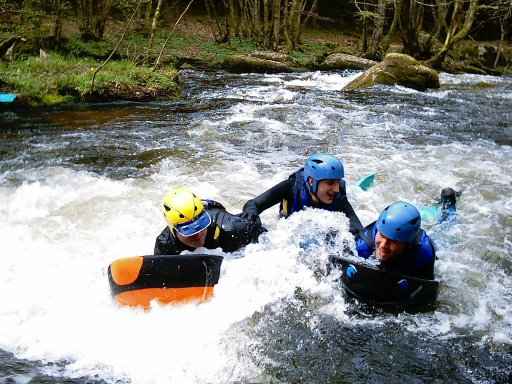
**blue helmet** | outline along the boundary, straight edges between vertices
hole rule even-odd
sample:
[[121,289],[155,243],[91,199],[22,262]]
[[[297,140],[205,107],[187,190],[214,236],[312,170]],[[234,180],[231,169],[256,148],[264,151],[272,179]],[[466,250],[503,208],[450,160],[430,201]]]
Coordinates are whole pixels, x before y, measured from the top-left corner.
[[392,240],[410,243],[417,235],[421,225],[421,217],[418,209],[411,204],[403,201],[399,201],[390,205],[382,211],[376,223],[377,230],[386,237]]
[[[316,193],[318,189],[318,182],[325,179],[342,179],[344,176],[344,169],[341,160],[334,156],[329,154],[318,152],[308,157],[305,163],[303,180],[309,188],[311,192]],[[312,177],[313,181],[313,185],[309,186],[308,177]]]

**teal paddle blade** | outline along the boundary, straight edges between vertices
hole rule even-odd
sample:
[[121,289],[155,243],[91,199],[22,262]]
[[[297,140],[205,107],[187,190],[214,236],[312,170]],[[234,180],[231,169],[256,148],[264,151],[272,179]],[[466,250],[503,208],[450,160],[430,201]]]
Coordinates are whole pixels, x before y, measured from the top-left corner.
[[375,174],[373,173],[365,176],[355,183],[355,187],[359,187],[361,190],[366,191],[370,188],[371,188],[374,182],[375,178]]

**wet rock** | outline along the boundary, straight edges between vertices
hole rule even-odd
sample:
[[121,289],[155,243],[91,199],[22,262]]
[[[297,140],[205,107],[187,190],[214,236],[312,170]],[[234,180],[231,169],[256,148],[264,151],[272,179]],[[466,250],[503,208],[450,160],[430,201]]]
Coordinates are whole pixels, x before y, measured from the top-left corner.
[[340,53],[333,53],[325,58],[325,59],[320,65],[320,69],[341,69],[339,70],[347,69],[351,69],[358,70],[367,69],[377,64],[379,62],[371,60],[351,55]]
[[391,53],[386,56],[382,62],[375,65],[345,86],[344,90],[351,90],[368,87],[376,84],[395,85],[399,85],[421,91],[429,89],[436,89],[440,87],[439,76],[437,72],[431,68],[424,65],[408,55],[396,53]]
[[277,57],[268,56],[268,54],[263,55],[258,51],[257,56],[249,55],[230,55],[225,58],[222,67],[226,70],[233,73],[268,73],[289,72],[298,71],[287,61],[277,61],[283,59],[281,56]]

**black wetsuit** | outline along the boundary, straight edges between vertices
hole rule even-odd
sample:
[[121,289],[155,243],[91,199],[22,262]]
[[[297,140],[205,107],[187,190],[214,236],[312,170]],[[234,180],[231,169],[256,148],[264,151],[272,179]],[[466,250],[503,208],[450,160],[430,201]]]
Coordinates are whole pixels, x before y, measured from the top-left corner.
[[[297,211],[304,209],[303,199],[308,196],[302,178],[303,169],[300,169],[285,180],[253,199],[246,202],[243,208],[242,216],[254,220],[258,220],[259,214],[269,208],[280,203],[280,216],[287,217]],[[340,192],[333,203],[328,205],[322,203],[313,207],[333,211],[343,212],[349,220],[351,233],[356,234],[363,228],[361,223],[357,216],[346,195],[345,183],[341,179],[340,188]]]
[[[218,203],[213,207],[206,206],[205,208],[211,217],[212,221],[207,230],[207,235],[203,246],[208,249],[215,249],[220,247],[224,252],[233,252],[251,243],[257,242],[259,235],[266,230],[259,225],[251,221],[229,213]],[[176,255],[185,250],[192,251],[195,249],[184,244],[173,234],[169,227],[166,227],[158,237],[157,237],[154,250],[154,255]]]

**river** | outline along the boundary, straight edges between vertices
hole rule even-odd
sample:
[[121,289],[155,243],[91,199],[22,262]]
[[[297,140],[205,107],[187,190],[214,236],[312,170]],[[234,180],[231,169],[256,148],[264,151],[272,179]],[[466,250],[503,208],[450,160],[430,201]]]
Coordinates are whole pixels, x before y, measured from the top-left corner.
[[[385,85],[348,93],[341,90],[357,72],[315,72],[269,75],[235,75],[187,70],[180,74],[184,87],[182,100],[139,103],[92,104],[31,111],[0,112],[0,261],[0,381],[10,383],[375,383],[387,382],[432,383],[511,383],[512,379],[512,77],[441,74],[441,89],[425,92]],[[368,313],[348,301],[334,273],[327,273],[327,255],[340,249],[337,244],[318,242],[304,248],[304,241],[324,238],[329,231],[338,230],[340,241],[350,237],[344,215],[319,211],[300,212],[287,220],[277,220],[277,207],[265,211],[261,217],[268,230],[259,243],[225,256],[214,298],[203,305],[155,306],[149,311],[118,307],[111,297],[106,273],[109,263],[118,258],[152,253],[155,238],[166,225],[159,207],[162,196],[173,187],[188,186],[202,197],[222,201],[231,212],[239,213],[244,202],[289,176],[314,150],[337,154],[344,162],[349,199],[364,225],[374,221],[382,208],[399,199],[428,206],[447,185],[461,191],[456,221],[450,225],[422,224],[438,246],[436,277],[442,282],[435,310],[422,313]],[[366,192],[351,189],[359,177],[376,172],[376,185]]]

